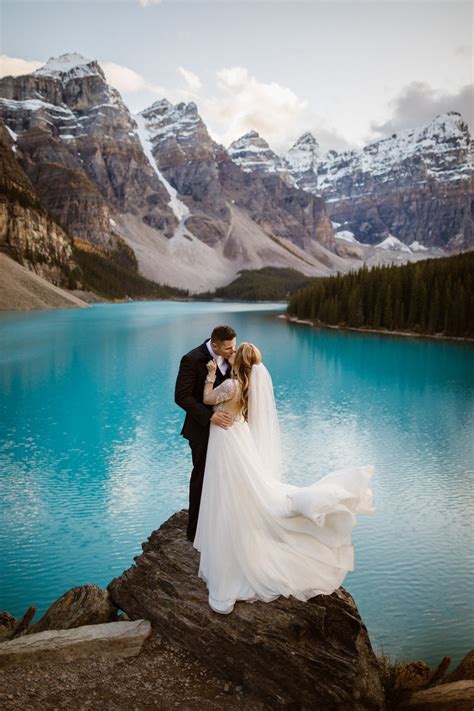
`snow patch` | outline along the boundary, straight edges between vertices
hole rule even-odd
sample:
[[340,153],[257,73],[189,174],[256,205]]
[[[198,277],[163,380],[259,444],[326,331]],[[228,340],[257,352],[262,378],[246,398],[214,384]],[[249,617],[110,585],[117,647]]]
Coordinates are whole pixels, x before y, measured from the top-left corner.
[[169,204],[179,222],[179,224],[172,239],[182,237],[186,232],[190,237],[194,237],[185,226],[185,222],[191,214],[188,207],[178,198],[176,189],[171,186],[159,169],[152,151],[152,144],[151,133],[147,125],[147,121],[143,114],[139,113],[134,116],[137,126],[137,134],[143,148],[144,152],[157,176],[166,189],[170,197]]
[[96,62],[78,53],[67,53],[56,57],[52,57],[41,67],[32,73],[35,76],[49,76],[54,78],[58,78],[64,74],[68,74],[73,71],[75,76],[82,77],[97,74],[97,70],[89,65]]
[[11,148],[13,152],[17,152],[17,148],[16,143],[18,138],[18,134],[12,130],[9,126],[5,124],[5,126],[13,141],[14,142]]
[[385,240],[374,246],[379,249],[398,251],[401,251],[411,253],[411,249],[404,243],[394,236],[390,234]]
[[361,244],[355,237],[353,233],[347,230],[342,230],[340,231],[335,233],[335,237],[342,240],[355,244]]
[[420,251],[429,251],[427,247],[423,245],[416,240],[409,245],[409,247],[413,252]]

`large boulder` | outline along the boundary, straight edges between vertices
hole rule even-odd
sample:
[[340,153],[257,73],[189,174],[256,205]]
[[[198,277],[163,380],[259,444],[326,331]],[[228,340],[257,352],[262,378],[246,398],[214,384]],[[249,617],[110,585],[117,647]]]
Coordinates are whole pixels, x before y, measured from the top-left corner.
[[47,630],[68,629],[88,625],[101,624],[117,620],[117,609],[111,601],[108,592],[93,584],[86,584],[70,589],[51,605],[41,618],[31,628],[29,633],[37,633]]
[[379,665],[371,647],[368,635],[352,597],[342,587],[331,595],[319,595],[305,603],[292,598],[281,597],[273,602],[238,602],[230,615],[215,614],[208,605],[206,585],[198,577],[199,553],[186,538],[187,513],[183,510],[173,515],[142,544],[143,553],[135,558],[135,564],[108,585],[111,600],[132,619],[148,619],[165,638],[191,653],[213,672],[244,686],[274,708],[320,711],[347,709],[358,711],[385,708]]

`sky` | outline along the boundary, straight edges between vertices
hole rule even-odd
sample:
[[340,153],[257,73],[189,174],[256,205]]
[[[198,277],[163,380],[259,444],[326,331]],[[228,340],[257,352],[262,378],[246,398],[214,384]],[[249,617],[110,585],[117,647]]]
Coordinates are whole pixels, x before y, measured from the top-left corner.
[[473,4],[459,0],[436,2],[429,0],[289,0],[101,0],[89,1],[0,0],[0,76],[26,74],[44,64],[49,58],[74,51],[99,62],[110,84],[117,88],[133,114],[164,97],[174,103],[194,101],[212,137],[226,146],[250,130],[257,130],[276,152],[283,153],[306,131],[312,131],[323,151],[358,148],[395,132],[424,124],[443,111],[460,111],[474,134],[473,43]]

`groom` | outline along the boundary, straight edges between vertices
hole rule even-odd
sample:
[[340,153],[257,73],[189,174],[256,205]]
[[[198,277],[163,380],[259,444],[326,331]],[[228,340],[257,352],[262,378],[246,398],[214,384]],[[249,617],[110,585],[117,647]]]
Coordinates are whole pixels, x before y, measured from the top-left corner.
[[216,360],[217,366],[214,388],[230,376],[231,369],[227,359],[235,351],[236,333],[229,325],[222,325],[214,328],[209,339],[183,356],[181,360],[175,388],[175,402],[187,412],[181,434],[187,439],[191,448],[193,468],[190,482],[187,539],[194,542],[198,519],[210,427],[210,422],[226,429],[232,424],[233,418],[226,412],[213,412],[212,407],[203,404],[204,383],[208,372],[206,365],[210,359]]

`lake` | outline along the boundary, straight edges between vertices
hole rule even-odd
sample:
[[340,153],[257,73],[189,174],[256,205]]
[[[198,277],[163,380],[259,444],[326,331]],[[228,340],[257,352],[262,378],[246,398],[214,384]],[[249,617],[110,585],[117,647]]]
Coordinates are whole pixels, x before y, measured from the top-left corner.
[[344,585],[354,597],[376,651],[401,659],[422,659],[434,665],[446,654],[456,662],[474,645],[473,605],[474,347],[470,344],[322,329],[287,322],[278,317],[285,305],[169,302],[133,302],[119,304],[97,304],[88,308],[0,314],[0,385],[1,389],[0,444],[0,608],[20,617],[29,605],[38,606],[36,621],[52,602],[73,586],[92,582],[102,587],[133,563],[133,557],[141,553],[141,543],[175,511],[186,508],[191,461],[188,443],[179,436],[184,414],[173,402],[174,384],[181,355],[207,338],[214,325],[229,322],[237,331],[238,339],[256,342],[272,375],[282,430],[285,460],[289,482],[306,486],[326,473],[342,467],[373,463],[374,516],[360,516],[354,532],[355,570],[347,575]]

